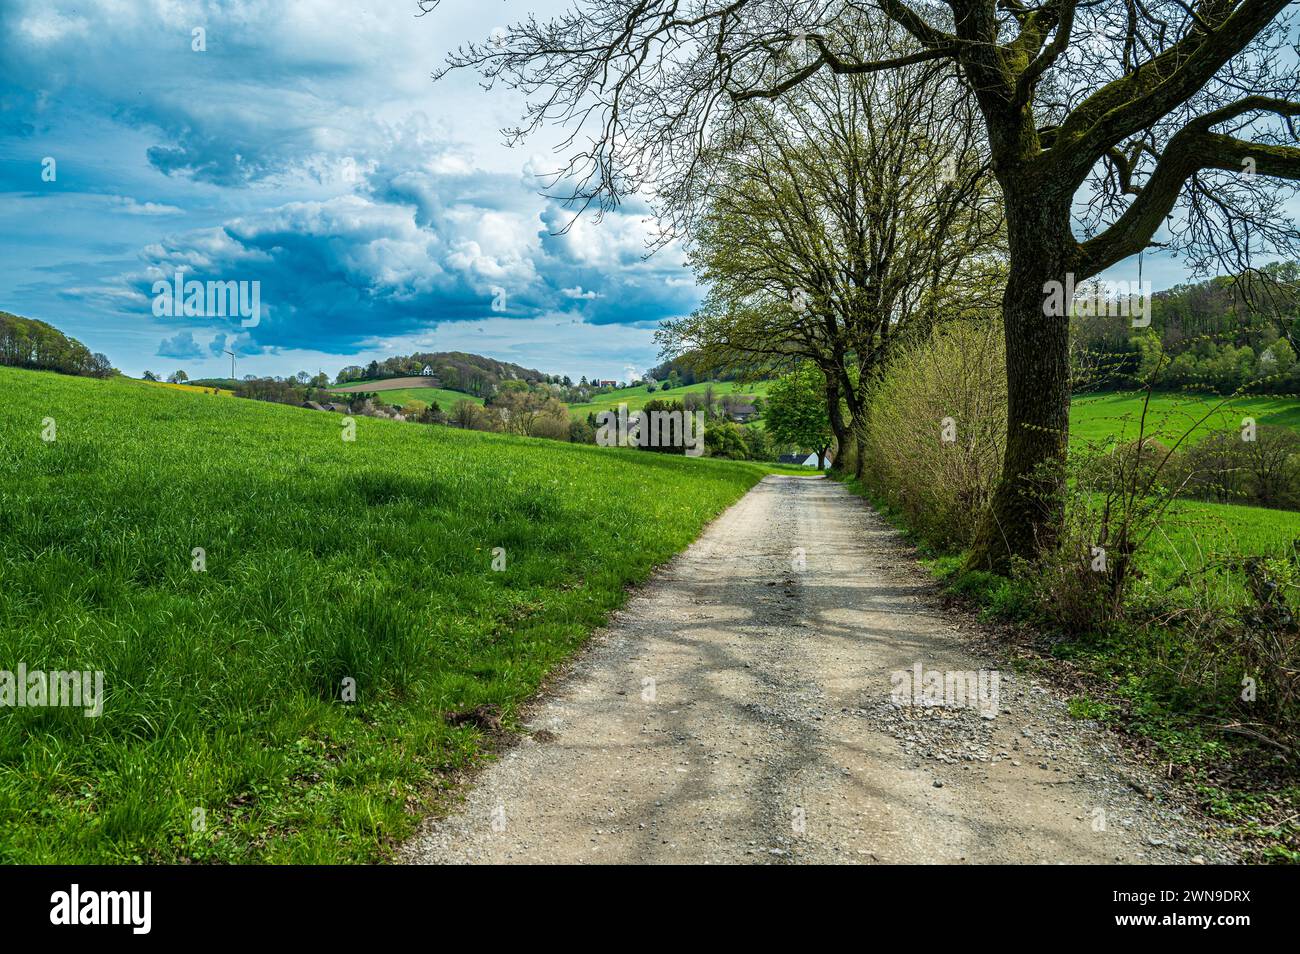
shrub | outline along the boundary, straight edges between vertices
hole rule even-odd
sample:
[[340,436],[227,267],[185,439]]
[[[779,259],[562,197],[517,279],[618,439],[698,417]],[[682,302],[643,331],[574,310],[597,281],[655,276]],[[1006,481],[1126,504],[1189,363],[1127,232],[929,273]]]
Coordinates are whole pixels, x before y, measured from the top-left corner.
[[910,528],[937,545],[956,548],[968,544],[1000,472],[1006,424],[1005,354],[1001,324],[993,320],[951,322],[937,327],[928,337],[897,352],[869,393],[867,419],[862,431],[863,478],[874,493],[902,513]]
[[1021,563],[1015,571],[1033,593],[1033,615],[1056,631],[1073,636],[1095,633],[1123,614],[1125,596],[1133,580],[1137,555],[1159,526],[1166,509],[1180,485],[1167,482],[1171,450],[1155,438],[1145,437],[1121,445],[1073,447],[1067,467],[1065,515],[1062,531],[1054,546],[1042,552],[1032,563]]
[[596,444],[596,430],[589,421],[574,420],[569,423],[569,441],[578,444]]
[[667,424],[656,415],[666,412],[677,415],[677,420],[684,420],[684,416],[688,413],[682,402],[657,400],[647,401],[640,413],[640,428],[643,439],[647,442],[639,445],[640,449],[652,452],[684,455],[687,449],[683,434]]
[[[1244,575],[1251,600],[1238,613],[1226,633],[1227,641],[1215,641],[1231,660],[1239,659],[1244,669],[1243,682],[1254,679],[1262,707],[1272,719],[1294,730],[1300,720],[1300,623],[1296,611],[1297,595],[1300,591],[1300,570],[1294,545],[1286,558],[1245,557],[1233,567]],[[1252,693],[1243,693],[1243,701],[1253,702]]]

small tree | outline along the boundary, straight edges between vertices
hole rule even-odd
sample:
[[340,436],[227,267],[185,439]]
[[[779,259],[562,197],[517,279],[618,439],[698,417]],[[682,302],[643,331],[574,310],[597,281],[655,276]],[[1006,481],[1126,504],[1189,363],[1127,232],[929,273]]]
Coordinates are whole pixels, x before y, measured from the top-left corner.
[[766,413],[766,427],[776,442],[793,444],[800,448],[811,448],[817,453],[819,468],[824,466],[826,453],[832,442],[833,436],[826,401],[824,380],[813,366],[806,364],[775,382],[769,390]]
[[482,406],[468,399],[462,399],[454,403],[449,414],[449,422],[466,429],[480,429],[485,416]]
[[730,421],[722,421],[709,426],[705,429],[704,442],[711,456],[739,460],[748,458],[748,450],[744,437],[743,428]]
[[1278,506],[1290,497],[1293,483],[1292,461],[1300,451],[1300,437],[1289,427],[1260,426],[1253,441],[1242,441],[1242,464],[1253,501],[1268,506]]
[[434,424],[444,424],[447,420],[447,416],[442,410],[438,402],[433,400],[428,406],[423,408],[415,418],[419,423]]
[[643,443],[639,445],[641,449],[655,452],[673,454],[685,454],[687,450],[684,432],[676,428],[672,421],[682,421],[688,412],[683,403],[678,401],[651,400],[644,405],[641,412],[640,424]]

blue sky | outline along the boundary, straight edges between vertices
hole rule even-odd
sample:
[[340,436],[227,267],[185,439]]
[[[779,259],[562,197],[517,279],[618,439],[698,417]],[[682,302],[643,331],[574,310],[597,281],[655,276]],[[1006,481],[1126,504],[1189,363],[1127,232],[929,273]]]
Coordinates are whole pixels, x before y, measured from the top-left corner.
[[[544,136],[515,151],[502,146],[499,129],[518,120],[520,100],[508,91],[484,92],[473,75],[455,75],[435,85],[428,74],[461,41],[484,38],[523,6],[452,1],[435,15],[418,19],[415,3],[395,0],[364,10],[333,0],[221,3],[147,1],[62,4],[46,0],[5,0],[0,18],[0,309],[49,321],[110,357],[126,373],[186,371],[192,376],[229,372],[226,348],[239,353],[239,374],[327,370],[413,350],[471,350],[556,373],[622,378],[658,363],[651,332],[659,320],[689,312],[700,296],[677,250],[645,260],[646,209],[629,205],[598,223],[585,219],[561,235],[568,213],[539,195],[556,158]],[[238,318],[154,317],[152,283],[181,269],[198,280],[260,281],[262,316],[256,327],[244,328]],[[55,159],[53,182],[42,179],[46,156]],[[194,29],[202,27],[206,51],[194,51]]]
[[[338,0],[195,2],[188,0],[104,0],[100,3],[5,0],[0,13],[0,309],[49,321],[109,357],[128,375],[184,369],[192,376],[229,373],[228,349],[238,353],[240,375],[325,371],[413,350],[469,350],[557,373],[625,379],[658,362],[652,334],[657,321],[689,312],[700,298],[678,249],[643,258],[651,224],[635,204],[555,235],[569,215],[539,195],[544,174],[558,165],[551,131],[515,150],[502,146],[499,128],[517,122],[522,102],[508,90],[483,91],[472,73],[430,81],[445,52],[528,12],[543,16],[567,7],[567,0],[535,0],[527,5],[449,0],[433,16],[418,18],[413,0],[389,0],[366,10]],[[152,283],[181,269],[202,280],[260,282],[262,314],[257,327],[244,328],[238,318],[154,317]],[[1148,254],[1145,275],[1158,290],[1184,277],[1179,263]],[[1136,278],[1134,263],[1123,263],[1112,276]],[[47,157],[55,161],[53,182],[42,177]],[[203,29],[204,51],[194,51],[196,29]]]

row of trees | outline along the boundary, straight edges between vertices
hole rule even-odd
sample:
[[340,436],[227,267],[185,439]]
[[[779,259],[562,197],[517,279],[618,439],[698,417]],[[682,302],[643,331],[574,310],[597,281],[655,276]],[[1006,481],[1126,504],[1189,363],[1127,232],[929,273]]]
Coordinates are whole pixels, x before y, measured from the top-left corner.
[[[1289,0],[1042,0],[946,0],[844,0],[813,4],[744,0],[577,0],[573,9],[550,19],[529,18],[451,55],[446,69],[472,68],[529,96],[520,141],[547,123],[567,127],[575,149],[561,179],[566,199],[609,209],[637,190],[649,193],[665,225],[663,238],[698,241],[700,273],[713,290],[701,314],[671,330],[668,342],[714,343],[756,363],[812,359],[837,385],[851,415],[884,345],[913,320],[971,300],[960,293],[934,303],[980,264],[1003,266],[1005,280],[974,277],[966,289],[998,288],[1006,355],[1007,419],[1002,471],[975,538],[972,566],[999,570],[1052,544],[1063,527],[1071,370],[1069,317],[1044,314],[1045,289],[1078,284],[1141,251],[1166,227],[1166,243],[1198,266],[1240,274],[1256,255],[1297,247],[1300,236],[1283,212],[1281,183],[1300,178],[1294,118],[1300,111],[1300,73],[1289,67]],[[882,252],[921,237],[908,223],[909,210],[934,222],[901,262],[919,261],[922,275],[897,292]],[[777,356],[748,345],[766,332],[786,344]],[[852,441],[853,420],[834,422],[837,439]],[[781,262],[767,262],[763,244],[782,249]]]
[[[330,392],[320,382],[312,380],[304,381],[297,377],[263,377],[247,376],[233,385],[236,397],[280,403],[299,405],[309,401],[324,403],[334,402],[342,400]],[[363,399],[369,395],[354,394],[349,396],[353,401]]]
[[1158,336],[1152,335],[1134,340],[1137,351],[1137,375],[1141,378],[1158,377],[1162,385],[1183,390],[1230,394],[1240,390],[1276,393],[1294,393],[1300,390],[1300,368],[1296,368],[1296,352],[1287,339],[1279,339],[1270,344],[1234,346],[1231,342],[1219,343],[1213,340],[1203,340],[1174,356],[1166,354]]
[[[423,423],[445,424],[468,429],[589,444],[597,443],[598,417],[593,411],[584,420],[571,418],[568,407],[557,399],[537,391],[507,390],[484,405],[467,399],[458,401],[445,411],[435,402],[429,407],[410,408],[406,418]],[[643,407],[640,413],[673,412],[681,414],[701,413],[705,416],[704,449],[709,456],[738,460],[775,460],[785,443],[798,443],[803,435],[777,434],[759,426],[742,426],[726,418],[724,408],[717,403],[709,411],[700,393],[684,394],[682,400],[650,400]],[[657,452],[684,454],[685,446],[679,442],[670,446],[643,448]],[[826,414],[819,394],[815,399],[814,411]],[[780,399],[775,405],[780,413]]]
[[1166,479],[1180,488],[1187,495],[1216,501],[1300,510],[1300,435],[1289,427],[1261,426],[1249,441],[1243,440],[1240,430],[1219,431],[1202,438],[1175,458]]
[[0,364],[83,376],[106,377],[116,373],[108,358],[103,353],[93,353],[81,342],[64,334],[47,323],[0,311]]
[[[1003,229],[995,185],[972,119],[973,105],[935,64],[918,64],[894,72],[861,74],[844,79],[819,74],[774,103],[748,102],[738,109],[740,126],[708,161],[717,167],[697,196],[683,197],[691,212],[692,261],[708,292],[704,306],[688,318],[667,323],[659,334],[666,353],[691,353],[702,367],[747,366],[756,369],[808,364],[823,378],[820,388],[841,463],[856,465],[868,389],[894,343],[951,314],[992,309]],[[865,33],[851,40],[861,56],[883,51],[891,38]]]
[[590,441],[586,440],[587,424],[571,421],[567,406],[556,398],[539,391],[511,389],[501,392],[485,405],[468,399],[458,400],[444,412],[436,402],[424,413],[415,418],[423,422],[451,424],[460,428],[566,441],[594,442],[594,429]]
[[1300,369],[1293,340],[1300,331],[1300,262],[1277,262],[1260,269],[1258,295],[1246,296],[1250,282],[1242,275],[1180,285],[1152,296],[1149,327],[1135,330],[1129,317],[1075,316],[1072,332],[1076,381],[1095,389],[1131,387],[1135,381],[1157,380],[1161,388],[1223,394],[1239,391],[1290,394],[1300,392]]

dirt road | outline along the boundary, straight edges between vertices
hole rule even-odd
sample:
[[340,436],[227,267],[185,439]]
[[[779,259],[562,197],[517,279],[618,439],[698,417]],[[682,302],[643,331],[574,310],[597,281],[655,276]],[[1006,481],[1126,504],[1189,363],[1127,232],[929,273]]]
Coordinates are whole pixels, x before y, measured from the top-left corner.
[[[1228,860],[1221,848],[1203,838],[1196,825],[1162,804],[1159,782],[1123,760],[1102,731],[1070,719],[1056,694],[973,653],[973,628],[942,608],[907,548],[871,509],[832,480],[768,476],[630,600],[529,715],[530,735],[474,779],[457,814],[429,821],[403,851],[404,860],[421,863],[536,862],[1151,863]],[[909,688],[918,663],[923,675],[972,673],[971,692],[962,699],[957,675],[949,675],[948,706],[916,705]]]

